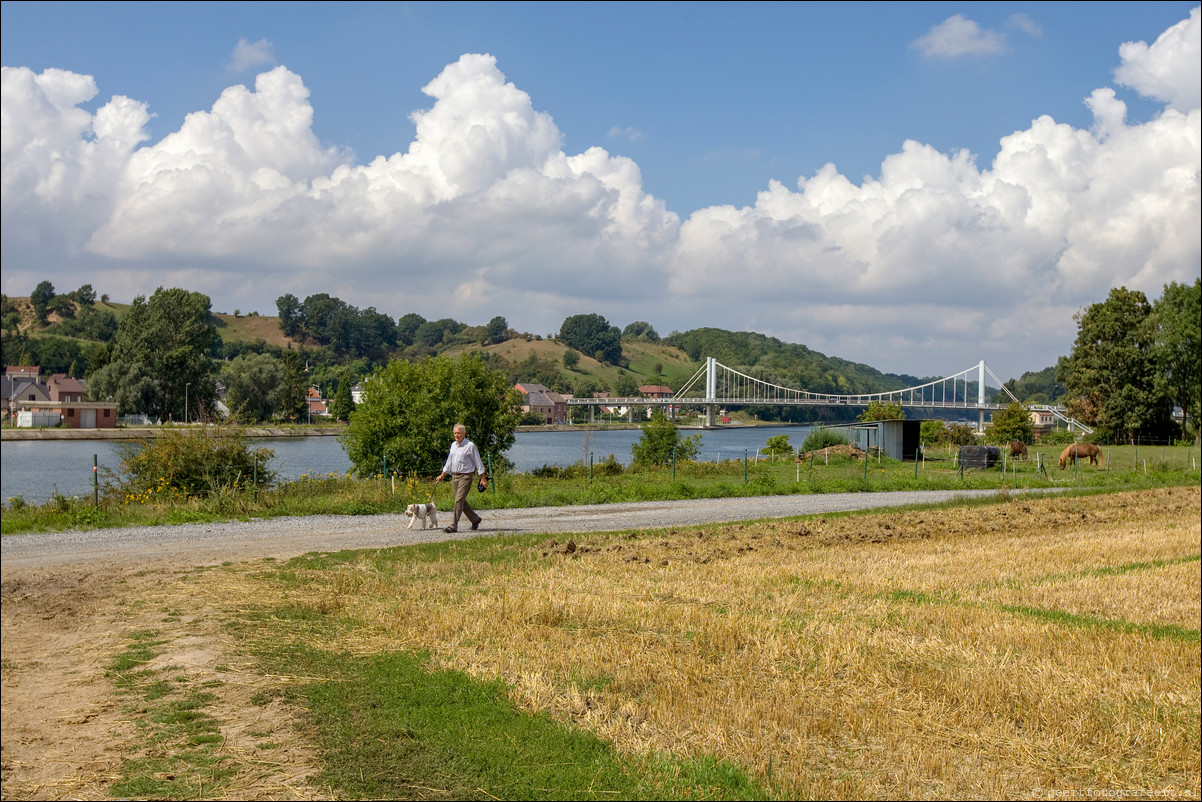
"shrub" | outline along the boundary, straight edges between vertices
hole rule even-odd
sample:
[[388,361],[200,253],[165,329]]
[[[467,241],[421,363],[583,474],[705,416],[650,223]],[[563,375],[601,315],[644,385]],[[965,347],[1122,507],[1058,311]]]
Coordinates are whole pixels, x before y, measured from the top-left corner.
[[977,438],[973,427],[965,424],[953,424],[943,429],[939,434],[938,444],[955,446],[974,445],[977,443]]
[[699,450],[701,437],[697,435],[683,437],[679,434],[677,425],[658,408],[653,414],[651,421],[643,426],[641,439],[633,445],[631,450],[635,465],[642,466],[668,465],[674,461],[686,461],[695,459]]
[[122,459],[121,473],[124,479],[120,489],[123,494],[146,498],[155,493],[173,493],[188,497],[205,497],[223,488],[243,488],[252,486],[256,478],[261,488],[274,482],[275,474],[266,466],[275,453],[269,449],[250,449],[243,435],[228,426],[195,430],[165,430],[161,435],[119,446]]
[[1039,443],[1049,445],[1066,445],[1077,441],[1077,435],[1068,429],[1054,429],[1040,436]]
[[792,455],[793,451],[788,441],[788,435],[779,435],[768,439],[765,445],[761,450],[763,454],[774,457],[779,456]]
[[847,442],[846,438],[837,432],[830,429],[820,428],[811,432],[804,442],[801,448],[801,453],[806,453],[834,446],[845,445]]
[[625,469],[623,465],[618,461],[612,452],[605,458],[595,463],[593,467],[595,475],[606,476],[618,476],[622,474]]

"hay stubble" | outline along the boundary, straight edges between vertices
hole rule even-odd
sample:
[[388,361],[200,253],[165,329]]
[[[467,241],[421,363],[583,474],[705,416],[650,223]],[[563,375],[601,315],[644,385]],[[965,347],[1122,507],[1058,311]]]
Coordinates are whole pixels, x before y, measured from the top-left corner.
[[516,705],[577,723],[635,754],[653,750],[733,759],[756,772],[781,794],[827,797],[1016,797],[1044,788],[1172,789],[1197,798],[1199,787],[1199,488],[1175,488],[1074,499],[1014,499],[999,505],[584,537],[573,543],[502,544],[507,559],[494,562],[422,559],[411,553],[372,557],[314,573],[303,603],[352,615],[364,624],[337,645],[357,651],[428,649],[438,665],[509,682]]

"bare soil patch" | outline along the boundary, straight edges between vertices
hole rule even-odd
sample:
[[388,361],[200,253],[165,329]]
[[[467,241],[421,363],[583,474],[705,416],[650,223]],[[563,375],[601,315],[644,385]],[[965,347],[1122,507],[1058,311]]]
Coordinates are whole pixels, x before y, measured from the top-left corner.
[[153,631],[167,643],[146,669],[166,669],[173,682],[199,687],[219,682],[218,701],[205,710],[221,722],[224,751],[235,758],[241,770],[222,796],[232,799],[310,799],[331,795],[307,784],[316,764],[314,752],[293,711],[268,691],[279,686],[280,679],[256,674],[251,663],[235,653],[221,631],[228,589],[215,586],[185,562],[162,562],[136,567],[109,565],[87,568],[5,569],[2,587],[3,690],[2,799],[108,799],[122,760],[143,753],[137,730],[126,710],[131,702],[118,694],[106,669],[134,632]]

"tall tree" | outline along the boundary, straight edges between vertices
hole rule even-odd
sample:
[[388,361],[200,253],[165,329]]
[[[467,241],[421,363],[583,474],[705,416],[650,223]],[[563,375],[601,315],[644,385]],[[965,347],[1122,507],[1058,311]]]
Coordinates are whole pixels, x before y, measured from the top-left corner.
[[1192,285],[1172,283],[1165,286],[1163,294],[1154,304],[1157,355],[1163,369],[1169,394],[1184,413],[1184,432],[1197,441],[1202,433],[1198,424],[1202,417],[1202,279],[1196,279]]
[[92,307],[96,300],[96,293],[91,284],[83,284],[71,294],[73,300],[80,304],[81,307]]
[[88,380],[88,396],[90,400],[116,402],[119,415],[138,414],[148,414],[159,408],[158,400],[159,390],[158,384],[154,378],[146,374],[142,366],[122,361],[111,361],[91,373]]
[[455,360],[443,357],[430,357],[419,362],[393,361],[366,380],[364,396],[341,437],[347,455],[359,475],[372,475],[387,465],[389,471],[415,472],[428,476],[436,475],[443,466],[451,439],[451,426],[461,422],[483,456],[498,459],[514,443],[514,432],[520,420],[519,399],[505,372],[490,369],[477,357],[466,354]]
[[299,352],[289,348],[283,355],[281,361],[282,375],[280,384],[276,388],[276,394],[271,400],[281,419],[289,421],[298,421],[306,417],[307,405],[308,381],[304,363]]
[[399,343],[406,346],[413,345],[415,340],[415,333],[421,325],[427,322],[425,318],[416,313],[408,313],[397,320],[397,339]]
[[352,393],[352,382],[345,374],[338,383],[338,387],[329,405],[329,412],[335,419],[344,422],[348,421],[356,408]]
[[53,284],[49,281],[42,281],[35,288],[31,294],[30,299],[36,317],[39,322],[45,323],[48,307],[55,297],[55,290]]
[[637,321],[628,324],[622,332],[622,339],[627,340],[639,340],[649,342],[658,342],[660,339],[659,335],[651,324],[645,321]]
[[281,332],[287,337],[296,338],[302,334],[303,324],[303,309],[300,301],[295,295],[288,293],[279,297],[276,302]]
[[206,295],[177,288],[166,289],[159,287],[149,300],[139,295],[121,319],[113,343],[112,360],[139,367],[144,374],[154,377],[159,389],[155,409],[147,410],[165,418],[171,417],[177,420],[194,419],[200,409],[210,409],[216,395],[211,355],[220,340],[211,318],[210,301]]
[[593,356],[600,361],[615,365],[622,363],[621,331],[615,326],[611,326],[605,318],[597,314],[580,314],[567,317],[560,328],[559,339],[565,344],[584,354]]
[[1066,404],[1071,414],[1096,428],[1096,435],[1101,439],[1135,442],[1140,438],[1160,439],[1170,436],[1172,403],[1165,390],[1164,373],[1156,357],[1156,334],[1151,305],[1143,293],[1120,287],[1111,290],[1106,301],[1094,304],[1076,315],[1079,331],[1070,355],[1059,359],[1057,377],[1067,388],[1069,398]]
[[221,379],[226,388],[226,403],[233,415],[244,422],[263,422],[271,419],[277,411],[277,405],[282,395],[280,389],[283,382],[284,373],[280,360],[268,354],[252,354],[236,357],[223,365],[221,372]]
[[497,344],[505,341],[507,337],[508,324],[505,318],[501,316],[496,316],[490,320],[485,329],[485,344]]

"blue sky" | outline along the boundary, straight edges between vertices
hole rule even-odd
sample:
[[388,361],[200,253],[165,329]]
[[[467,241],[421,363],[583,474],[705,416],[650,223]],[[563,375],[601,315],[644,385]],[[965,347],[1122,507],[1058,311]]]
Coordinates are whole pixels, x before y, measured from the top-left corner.
[[[5,77],[4,293],[23,296],[47,275],[64,292],[90,274],[97,289],[124,301],[166,282],[209,293],[217,311],[273,311],[278,294],[328,292],[359,306],[479,324],[500,313],[516,329],[551,334],[568,314],[600,312],[616,325],[647,319],[662,333],[704,326],[757,331],[890,371],[939,376],[985,360],[1003,377],[1048,366],[1072,346],[1074,312],[1122,283],[1156,296],[1166,281],[1191,281],[1199,274],[1198,192],[1173,177],[1197,172],[1197,3],[355,3],[4,3],[1,31]],[[1177,146],[1132,179],[1126,195],[1088,190],[1124,152],[1161,153],[1160,140]],[[119,95],[125,149],[98,162],[86,144],[102,139]],[[57,116],[40,116],[65,75],[91,76],[94,92],[71,85]],[[318,229],[323,239],[290,258],[281,245]],[[65,137],[57,151],[16,145],[47,140],[43,125]],[[277,76],[278,103],[254,82],[264,72]],[[217,111],[223,92],[242,84],[250,93]],[[394,206],[382,183],[406,186],[406,201]],[[1034,151],[1065,162],[1030,168]],[[193,243],[187,235],[217,218],[223,221]],[[995,167],[1005,137],[1017,156]],[[951,192],[964,204],[929,212]],[[73,129],[71,108],[94,117]],[[988,226],[984,240],[954,234]],[[444,76],[442,97],[422,91]],[[1021,186],[1025,201],[1007,199],[1009,186]],[[1019,334],[997,323],[1027,320]],[[426,133],[419,135],[414,113],[425,113]],[[1125,42],[1149,46],[1120,55]],[[399,158],[372,171],[376,157]]]

